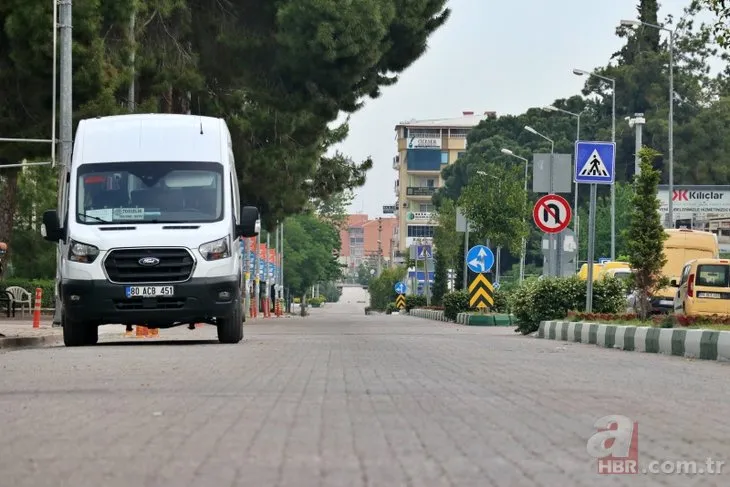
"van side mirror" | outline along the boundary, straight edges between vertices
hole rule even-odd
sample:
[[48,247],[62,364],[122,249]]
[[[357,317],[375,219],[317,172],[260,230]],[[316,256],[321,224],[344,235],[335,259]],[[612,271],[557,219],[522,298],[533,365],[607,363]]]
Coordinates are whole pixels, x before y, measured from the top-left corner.
[[238,236],[246,238],[259,235],[260,229],[259,212],[257,208],[252,206],[243,206],[241,209],[241,219],[239,224],[236,229]]
[[673,279],[670,281],[670,285],[673,287],[679,287],[679,283],[677,279]]
[[41,229],[41,234],[44,239],[50,242],[58,243],[58,241],[65,238],[65,233],[61,227],[60,224],[57,212],[54,208],[50,210],[47,210],[43,213]]

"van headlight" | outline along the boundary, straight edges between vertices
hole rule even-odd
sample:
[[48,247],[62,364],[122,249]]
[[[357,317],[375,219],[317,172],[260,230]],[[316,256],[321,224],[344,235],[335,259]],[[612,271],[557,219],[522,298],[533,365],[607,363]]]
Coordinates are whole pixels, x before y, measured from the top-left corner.
[[199,251],[205,260],[212,261],[226,258],[231,256],[230,250],[229,239],[227,236],[217,240],[202,244],[199,248]]
[[95,246],[71,240],[69,241],[69,251],[68,258],[70,261],[82,263],[93,263],[99,254],[99,249]]

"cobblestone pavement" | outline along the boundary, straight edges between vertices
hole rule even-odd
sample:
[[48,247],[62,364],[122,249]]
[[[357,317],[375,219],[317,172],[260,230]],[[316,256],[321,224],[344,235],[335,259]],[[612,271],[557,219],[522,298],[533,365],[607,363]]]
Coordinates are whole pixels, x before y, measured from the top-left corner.
[[730,393],[727,364],[610,350],[520,336],[508,328],[466,327],[402,316],[364,315],[355,290],[348,290],[341,303],[328,305],[304,318],[259,320],[246,328],[246,340],[238,345],[218,345],[213,328],[161,330],[158,340],[127,339],[106,334],[99,346],[86,348],[58,347],[0,352],[0,485],[9,487],[222,486],[333,486],[473,486],[728,485],[729,476],[631,475],[599,475],[585,448],[597,417],[619,413],[639,422],[639,460],[730,460]]

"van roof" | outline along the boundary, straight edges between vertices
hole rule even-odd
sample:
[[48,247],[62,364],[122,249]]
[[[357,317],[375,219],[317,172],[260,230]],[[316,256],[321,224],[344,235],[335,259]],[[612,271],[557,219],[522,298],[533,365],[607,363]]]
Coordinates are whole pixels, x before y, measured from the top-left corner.
[[705,258],[701,258],[697,259],[694,259],[689,261],[698,265],[707,264],[726,264],[730,265],[730,259],[724,259]]
[[224,121],[219,118],[192,115],[170,114],[126,114],[82,120],[79,124],[76,144],[73,150],[81,152],[74,155],[74,164],[102,162],[149,161],[222,161],[221,146],[222,137],[228,137],[228,132]]

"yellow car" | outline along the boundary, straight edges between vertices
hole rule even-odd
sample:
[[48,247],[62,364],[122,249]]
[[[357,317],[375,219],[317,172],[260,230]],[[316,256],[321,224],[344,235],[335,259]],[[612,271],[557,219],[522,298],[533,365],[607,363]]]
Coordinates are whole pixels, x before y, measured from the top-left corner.
[[670,284],[676,289],[673,305],[675,314],[687,316],[718,315],[730,315],[730,260],[724,259],[703,258],[690,260],[683,268],[679,280],[673,279]]

